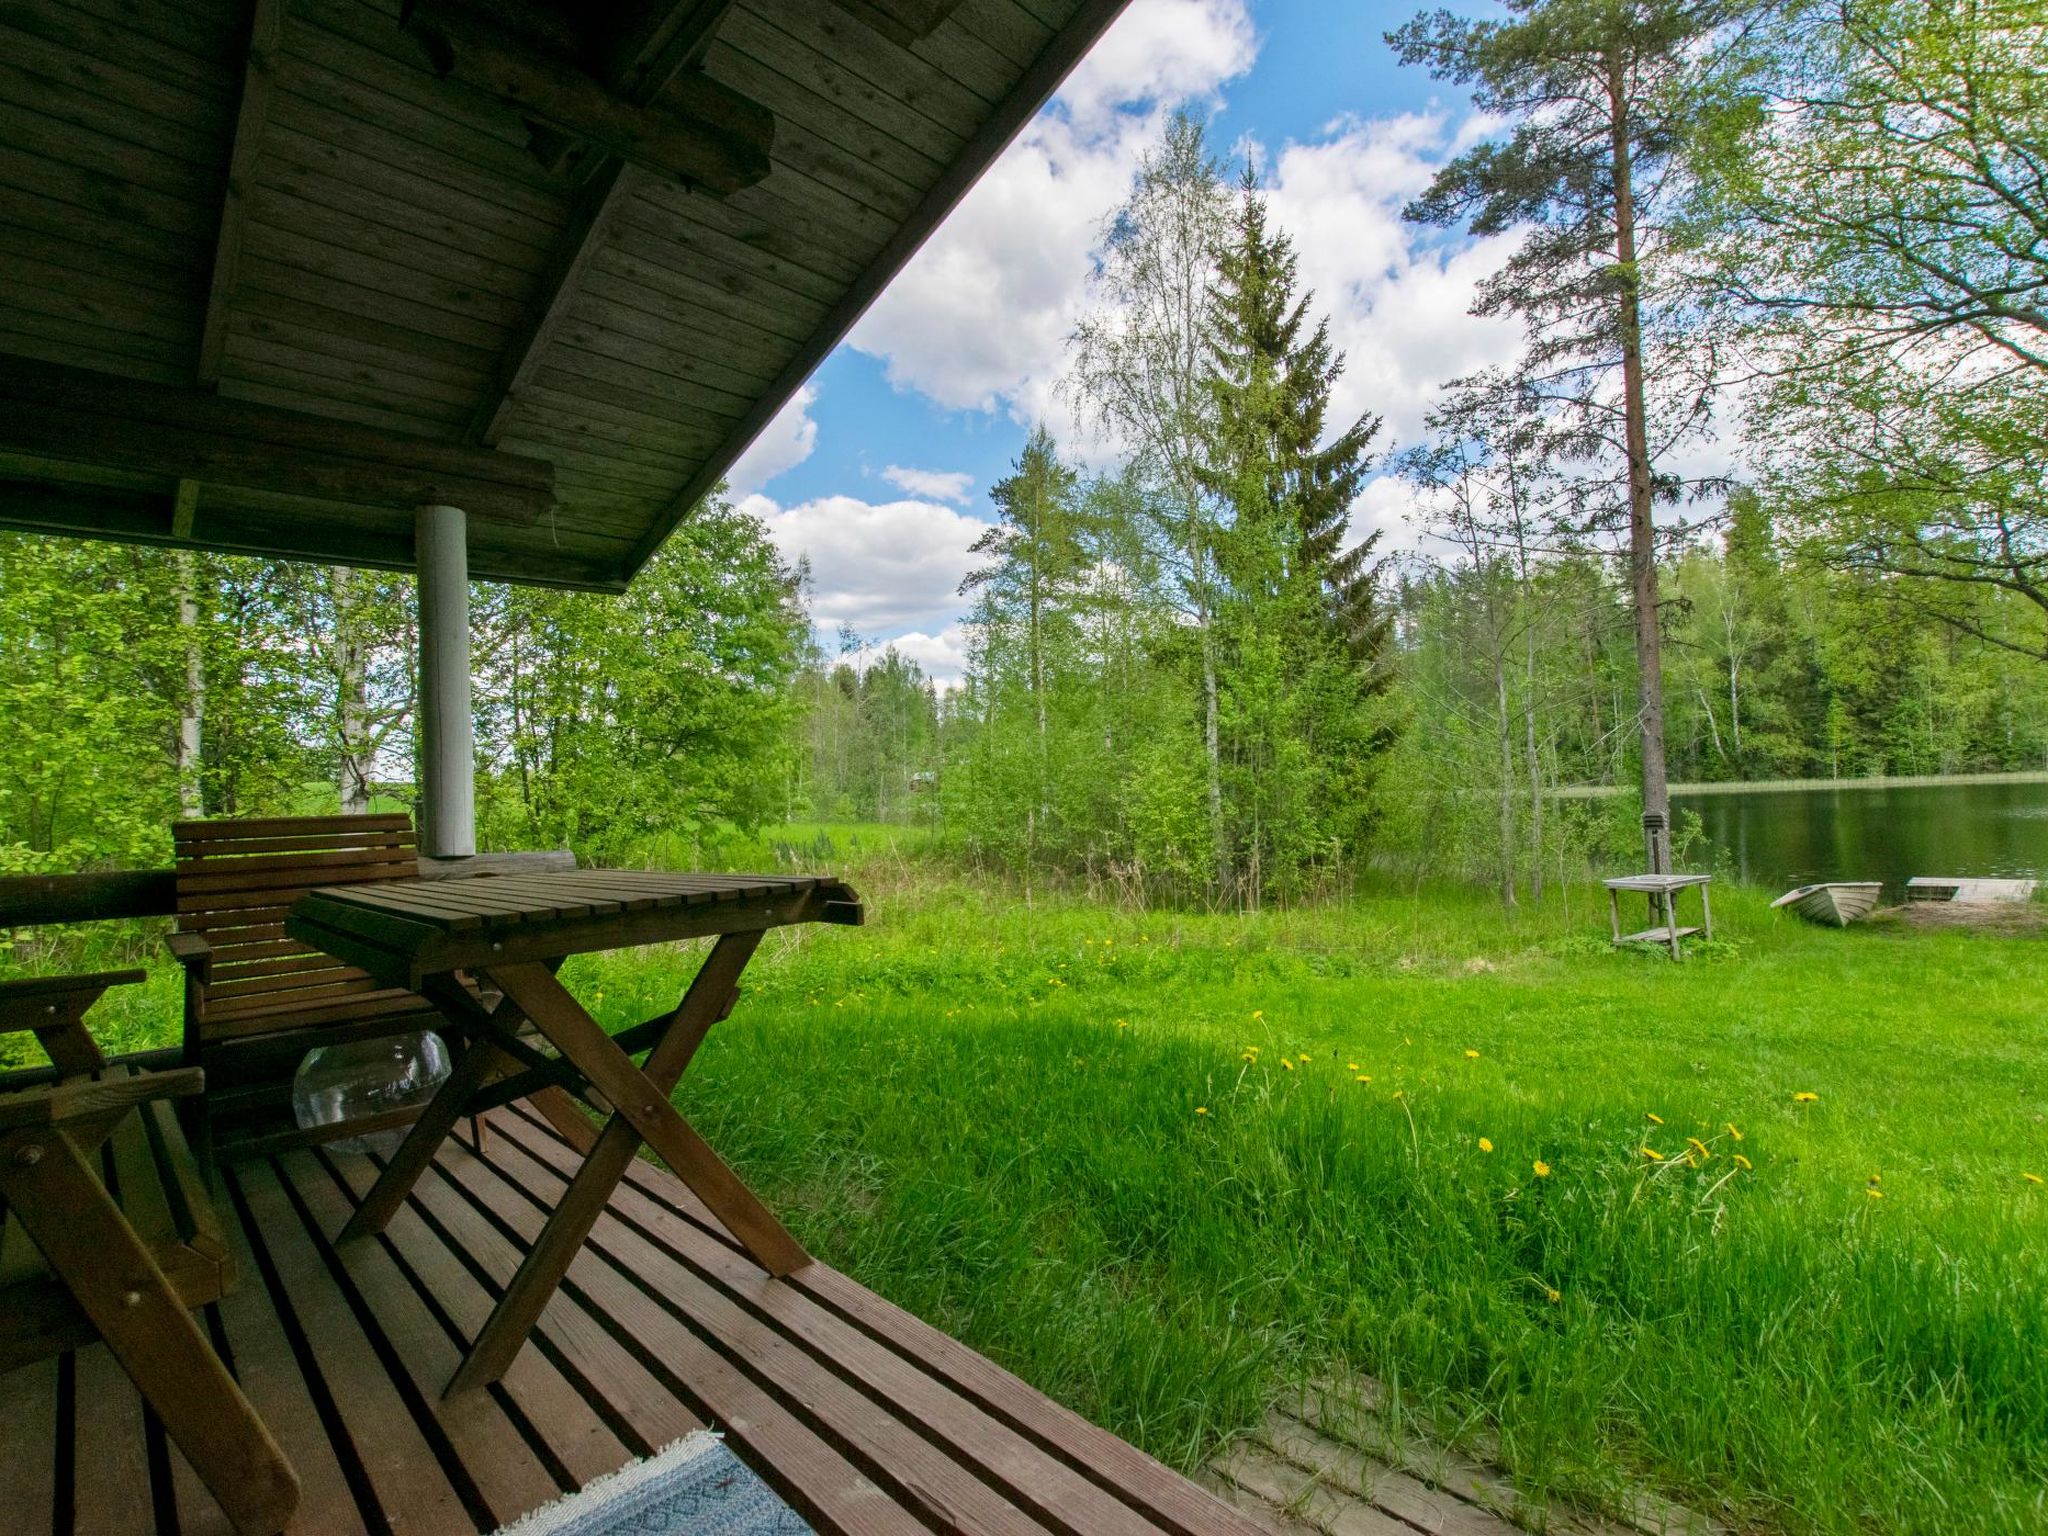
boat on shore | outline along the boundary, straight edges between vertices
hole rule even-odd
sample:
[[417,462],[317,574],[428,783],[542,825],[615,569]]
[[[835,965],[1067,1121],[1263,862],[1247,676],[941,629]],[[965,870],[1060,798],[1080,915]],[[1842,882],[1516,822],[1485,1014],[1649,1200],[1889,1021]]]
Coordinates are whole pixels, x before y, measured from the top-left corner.
[[1881,882],[1824,882],[1798,887],[1784,894],[1771,904],[1773,908],[1789,907],[1803,918],[1821,925],[1843,927],[1867,917],[1877,907],[1882,891]]

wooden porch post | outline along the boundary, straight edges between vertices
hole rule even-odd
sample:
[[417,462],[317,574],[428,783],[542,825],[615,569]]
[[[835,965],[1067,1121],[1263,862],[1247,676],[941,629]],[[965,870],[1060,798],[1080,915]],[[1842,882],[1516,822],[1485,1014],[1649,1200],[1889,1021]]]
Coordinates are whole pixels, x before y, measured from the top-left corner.
[[420,777],[419,826],[421,854],[435,858],[467,857],[475,853],[474,796],[474,733],[470,665],[465,512],[453,506],[431,505],[419,507],[416,522],[419,622],[420,733],[417,758]]

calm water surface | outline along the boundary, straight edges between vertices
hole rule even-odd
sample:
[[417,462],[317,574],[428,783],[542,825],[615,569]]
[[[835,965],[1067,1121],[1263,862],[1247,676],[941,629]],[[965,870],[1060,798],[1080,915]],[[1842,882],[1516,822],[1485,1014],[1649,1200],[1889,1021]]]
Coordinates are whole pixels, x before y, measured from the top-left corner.
[[[1995,783],[1959,785],[1750,792],[1673,796],[1674,810],[1695,812],[1701,818],[1715,869],[1728,869],[1746,883],[1783,888],[1824,880],[1883,880],[1889,897],[1898,898],[1908,877],[1919,875],[2034,877],[2048,880],[2048,783]],[[1708,859],[1697,852],[1686,862],[1704,868]]]

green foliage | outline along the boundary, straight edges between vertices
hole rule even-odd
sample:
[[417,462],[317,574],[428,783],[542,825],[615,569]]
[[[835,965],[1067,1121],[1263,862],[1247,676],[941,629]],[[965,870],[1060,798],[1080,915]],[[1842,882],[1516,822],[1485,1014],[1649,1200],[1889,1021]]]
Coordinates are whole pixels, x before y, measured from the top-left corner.
[[567,846],[600,862],[635,862],[663,853],[689,864],[691,853],[786,810],[781,763],[791,737],[803,627],[794,585],[757,521],[717,499],[700,508],[667,542],[626,594],[617,597],[510,587],[494,592],[488,617],[489,655],[480,667],[479,739],[489,762],[478,796],[480,835],[488,846]]

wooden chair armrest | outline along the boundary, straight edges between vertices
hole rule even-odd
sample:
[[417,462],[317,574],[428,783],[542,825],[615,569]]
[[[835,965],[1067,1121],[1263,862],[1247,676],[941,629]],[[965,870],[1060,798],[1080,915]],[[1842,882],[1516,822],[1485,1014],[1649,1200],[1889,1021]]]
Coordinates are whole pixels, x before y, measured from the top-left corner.
[[50,1087],[26,1089],[0,1097],[0,1131],[38,1127],[57,1128],[157,1099],[198,1095],[204,1090],[205,1072],[197,1066],[112,1076],[100,1081],[69,1082]]
[[192,933],[172,933],[166,940],[167,947],[174,960],[203,982],[210,980],[213,951],[211,944],[203,935]]

